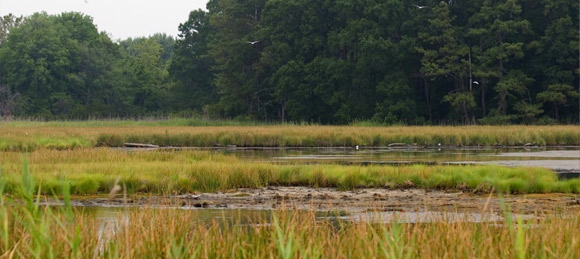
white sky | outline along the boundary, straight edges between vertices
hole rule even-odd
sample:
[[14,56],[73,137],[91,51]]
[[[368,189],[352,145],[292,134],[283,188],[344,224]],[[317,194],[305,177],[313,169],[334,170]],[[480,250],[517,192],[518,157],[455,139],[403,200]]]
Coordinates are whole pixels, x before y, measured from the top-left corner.
[[149,0],[85,0],[50,0],[0,0],[0,15],[5,15],[11,13],[17,16],[23,15],[27,16],[37,12],[45,11],[49,14],[59,14],[66,11],[75,11],[83,13],[92,17],[94,22],[100,31],[106,31],[114,40],[132,37],[148,36],[158,32],[164,33],[175,36],[178,34],[178,28],[179,24],[185,22],[188,18],[190,11],[197,9],[204,9],[208,0],[163,0],[159,1]]

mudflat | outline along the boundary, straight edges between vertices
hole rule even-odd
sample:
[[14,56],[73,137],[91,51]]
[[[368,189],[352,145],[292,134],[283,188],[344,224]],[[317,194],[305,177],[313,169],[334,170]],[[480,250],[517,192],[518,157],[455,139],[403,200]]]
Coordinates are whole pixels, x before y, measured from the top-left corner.
[[73,199],[73,205],[80,206],[114,207],[119,206],[150,206],[217,209],[236,209],[271,210],[288,208],[309,210],[326,211],[331,210],[353,212],[378,211],[401,212],[449,211],[471,213],[500,213],[502,210],[501,201],[513,212],[520,214],[547,214],[565,211],[580,211],[580,201],[578,195],[568,194],[548,194],[508,195],[499,197],[495,194],[485,195],[459,191],[435,191],[416,189],[408,189],[404,190],[376,188],[366,188],[349,191],[340,191],[333,188],[287,187],[267,187],[256,189],[239,189],[227,192],[198,193],[170,196],[130,196],[126,199],[119,198],[111,199],[100,197],[84,197]]

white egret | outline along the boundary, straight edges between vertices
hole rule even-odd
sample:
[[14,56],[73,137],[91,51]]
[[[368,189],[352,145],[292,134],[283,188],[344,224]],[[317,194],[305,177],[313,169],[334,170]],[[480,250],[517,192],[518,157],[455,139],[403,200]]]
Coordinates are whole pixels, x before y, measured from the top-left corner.
[[417,7],[419,9],[427,8],[429,6],[418,6],[420,5],[413,4],[413,6]]

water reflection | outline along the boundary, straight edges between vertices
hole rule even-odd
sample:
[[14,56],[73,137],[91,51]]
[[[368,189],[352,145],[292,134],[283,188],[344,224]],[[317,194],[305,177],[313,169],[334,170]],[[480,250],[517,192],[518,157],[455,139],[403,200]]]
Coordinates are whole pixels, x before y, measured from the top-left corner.
[[283,148],[247,149],[243,148],[233,149],[214,149],[218,152],[239,157],[243,160],[269,162],[286,164],[323,163],[328,164],[332,163],[341,164],[370,165],[398,165],[421,164],[430,165],[443,164],[493,164],[505,166],[520,166],[543,167],[554,170],[566,177],[580,177],[580,146],[570,147],[539,147],[503,148],[481,147],[451,148],[397,147],[389,148],[362,148],[358,149],[352,148]]
[[447,161],[465,160],[467,158],[470,160],[497,160],[499,159],[512,160],[516,158],[535,158],[540,159],[548,157],[566,159],[576,159],[580,160],[580,147],[547,147],[525,148],[503,148],[481,147],[451,148],[425,148],[421,147],[387,148],[361,148],[357,150],[351,147],[345,148],[241,148],[231,149],[211,149],[228,155],[234,155],[242,159],[249,160],[260,160],[264,161],[279,160],[352,160],[362,159],[383,160],[394,160],[403,159],[408,160]]
[[[216,224],[223,227],[230,226],[255,227],[264,226],[268,226],[273,222],[273,218],[277,212],[271,210],[195,209],[195,210],[180,208],[125,208],[103,207],[95,207],[91,208],[85,208],[82,210],[89,213],[94,213],[99,220],[98,240],[99,240],[97,248],[101,254],[109,241],[123,229],[132,224],[129,219],[130,213],[139,210],[156,210],[169,209],[184,213],[194,213],[194,219],[197,224],[202,224],[208,227],[212,226]],[[371,223],[375,224],[406,223],[464,222],[472,222],[476,223],[491,222],[500,222],[504,220],[503,217],[495,213],[457,212],[435,211],[402,212],[384,211],[368,211],[364,212],[356,211],[315,211],[301,210],[292,212],[314,216],[314,219],[320,222],[341,223]],[[534,215],[518,215],[518,217],[530,218]],[[342,224],[334,224],[338,227]]]

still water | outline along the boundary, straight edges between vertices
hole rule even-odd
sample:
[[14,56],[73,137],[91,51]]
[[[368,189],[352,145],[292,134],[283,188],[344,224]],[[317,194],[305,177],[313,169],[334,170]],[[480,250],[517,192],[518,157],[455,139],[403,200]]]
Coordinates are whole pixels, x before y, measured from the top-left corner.
[[234,148],[212,149],[218,152],[233,155],[248,161],[263,161],[275,163],[323,163],[356,164],[366,165],[371,164],[396,165],[415,164],[495,164],[505,166],[521,166],[544,167],[569,176],[580,174],[580,147],[576,146],[568,147],[532,147],[510,148],[477,147],[459,148],[448,148],[444,147],[424,148],[401,147],[387,148],[267,148],[260,149],[252,148]]
[[[506,166],[525,166],[544,167],[554,170],[563,178],[579,177],[580,171],[580,147],[532,147],[510,148],[477,147],[459,148],[439,147],[425,148],[403,147],[368,148],[361,147],[337,148],[248,148],[232,147],[209,149],[203,149],[239,157],[243,160],[250,162],[264,162],[290,164],[319,163],[337,164],[382,165],[433,164],[441,165],[448,164],[494,164]],[[465,221],[476,222],[499,221],[503,219],[500,215],[491,213],[426,211],[387,211],[377,212],[355,211],[315,211],[315,217],[319,220],[365,222],[406,222],[410,223],[444,221]],[[186,207],[168,207],[146,208],[151,209],[196,210],[196,218],[202,224],[209,224],[217,220],[221,224],[235,224],[252,226],[258,224],[269,224],[272,217],[272,210],[252,209],[214,209]],[[102,221],[103,231],[109,232],[118,227],[128,210],[144,209],[137,207],[105,207],[82,208],[97,214]],[[147,152],[142,149],[128,149],[132,152]]]

